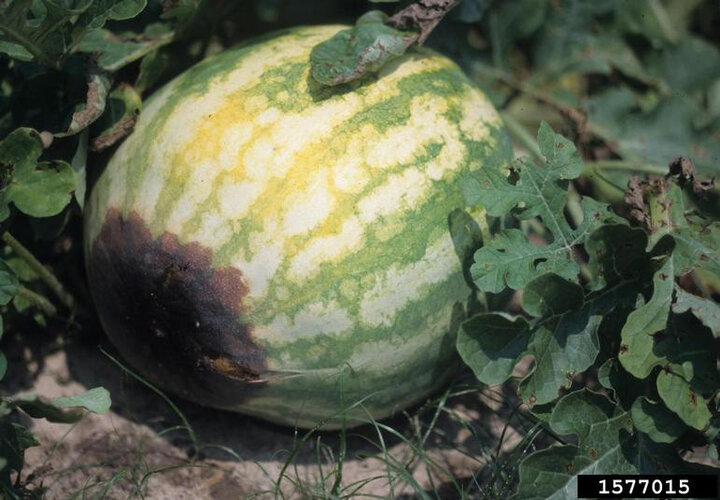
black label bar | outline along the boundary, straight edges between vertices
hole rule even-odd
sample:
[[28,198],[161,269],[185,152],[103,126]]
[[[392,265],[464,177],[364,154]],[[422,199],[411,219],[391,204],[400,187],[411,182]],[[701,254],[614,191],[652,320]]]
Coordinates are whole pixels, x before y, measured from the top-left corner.
[[718,475],[702,475],[690,474],[688,475],[579,475],[577,483],[578,487],[577,498],[707,498],[718,499]]

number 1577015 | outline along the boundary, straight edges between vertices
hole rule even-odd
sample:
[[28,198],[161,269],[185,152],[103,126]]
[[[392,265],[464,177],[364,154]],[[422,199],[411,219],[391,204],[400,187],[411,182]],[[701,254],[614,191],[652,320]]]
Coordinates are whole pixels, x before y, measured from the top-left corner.
[[659,497],[668,498],[717,498],[718,488],[718,477],[714,475],[694,475],[582,475],[578,476],[578,498],[620,498],[624,497],[643,498],[655,498]]
[[650,493],[654,495],[687,495],[690,491],[689,479],[659,479],[637,478],[627,477],[629,478],[611,479],[612,480],[603,479],[599,481],[600,488],[599,493],[603,495],[618,495],[627,494],[632,495],[636,493],[644,495]]

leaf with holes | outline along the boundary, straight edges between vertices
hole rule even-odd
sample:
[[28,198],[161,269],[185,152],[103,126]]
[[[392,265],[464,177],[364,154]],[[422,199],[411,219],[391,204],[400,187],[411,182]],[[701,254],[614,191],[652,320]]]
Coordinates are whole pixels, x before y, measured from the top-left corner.
[[526,159],[514,162],[506,174],[493,169],[479,169],[472,178],[473,186],[465,191],[468,203],[482,205],[491,216],[504,216],[512,211],[520,219],[539,218],[552,235],[553,241],[544,247],[531,243],[521,231],[514,229],[503,231],[476,252],[471,272],[475,283],[481,290],[496,293],[507,287],[515,289],[521,288],[541,274],[552,272],[566,279],[576,281],[580,266],[575,262],[574,247],[582,244],[593,231],[605,223],[619,220],[606,205],[587,198],[581,200],[582,220],[576,228],[567,221],[564,211],[568,202],[568,180],[579,176],[582,171],[582,163],[574,145],[559,134],[555,134],[547,123],[543,122],[538,133],[538,141],[540,149],[546,160],[544,165],[539,166]]
[[649,301],[631,313],[621,332],[621,346],[618,358],[627,371],[638,378],[646,378],[654,367],[660,365],[664,358],[657,350],[656,344],[658,340],[656,334],[666,328],[674,287],[674,259],[668,258],[663,265],[655,274],[653,280],[653,294]]

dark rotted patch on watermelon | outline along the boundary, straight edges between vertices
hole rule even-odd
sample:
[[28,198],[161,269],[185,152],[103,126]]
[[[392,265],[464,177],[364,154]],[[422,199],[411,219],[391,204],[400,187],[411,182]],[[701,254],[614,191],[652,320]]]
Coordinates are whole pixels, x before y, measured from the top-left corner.
[[242,273],[236,268],[211,268],[211,250],[197,243],[181,244],[175,234],[166,233],[154,239],[147,226],[137,213],[132,213],[125,219],[117,210],[110,210],[98,237],[93,243],[88,262],[88,271],[92,292],[105,329],[113,342],[132,365],[160,386],[200,403],[218,407],[230,407],[264,385],[262,375],[266,370],[265,354],[252,338],[252,325],[243,324],[243,300],[248,290]]

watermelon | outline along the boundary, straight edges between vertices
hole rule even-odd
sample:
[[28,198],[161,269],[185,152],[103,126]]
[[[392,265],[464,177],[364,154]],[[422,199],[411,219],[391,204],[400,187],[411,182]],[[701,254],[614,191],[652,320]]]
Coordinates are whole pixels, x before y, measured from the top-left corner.
[[222,53],[194,66],[149,97],[130,137],[119,147],[93,188],[85,210],[85,252],[90,287],[104,330],[131,366],[157,386],[200,404],[231,410],[298,427],[352,425],[367,417],[382,418],[417,402],[441,386],[460,366],[453,344],[469,293],[447,224],[450,212],[465,205],[459,188],[462,178],[478,168],[503,168],[511,153],[509,139],[493,106],[452,61],[426,48],[414,49],[365,79],[335,87],[321,86],[309,76],[311,48],[335,34],[343,26],[298,27]]

